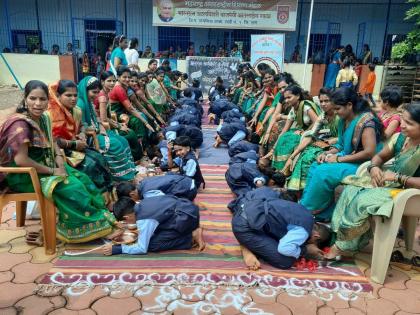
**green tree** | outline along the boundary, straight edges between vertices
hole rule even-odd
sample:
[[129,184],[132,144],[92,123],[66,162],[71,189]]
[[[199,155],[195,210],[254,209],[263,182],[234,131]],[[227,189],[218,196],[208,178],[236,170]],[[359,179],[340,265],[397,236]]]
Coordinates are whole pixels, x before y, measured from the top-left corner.
[[407,11],[406,14],[405,20],[414,20],[415,22],[414,29],[407,34],[407,38],[403,41],[397,44],[392,47],[392,59],[397,60],[405,60],[409,55],[418,54],[420,53],[420,0],[408,0],[407,3],[412,3],[415,5]]

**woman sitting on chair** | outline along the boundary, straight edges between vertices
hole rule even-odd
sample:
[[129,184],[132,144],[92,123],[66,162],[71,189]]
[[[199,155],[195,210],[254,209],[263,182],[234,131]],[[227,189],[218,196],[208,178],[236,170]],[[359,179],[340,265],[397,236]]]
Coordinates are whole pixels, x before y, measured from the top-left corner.
[[[390,218],[393,208],[393,199],[405,188],[420,188],[420,103],[406,105],[404,109],[401,121],[401,127],[402,133],[395,134],[378,154],[373,157],[367,169],[370,176],[350,176],[344,179],[343,183],[348,184],[341,195],[334,211],[332,219],[332,229],[337,235],[335,244],[327,255],[327,258],[333,258],[345,252],[359,251],[368,244],[371,234],[370,224],[368,219],[370,215],[379,215]],[[395,158],[388,168],[384,164],[392,158]]]
[[[102,237],[110,233],[116,221],[114,216],[106,209],[103,196],[88,176],[65,164],[64,159],[57,145],[53,140],[51,122],[48,116],[44,113],[48,105],[48,88],[43,82],[34,80],[28,82],[25,87],[23,101],[17,109],[17,113],[10,116],[0,129],[0,166],[17,167],[32,167],[36,169],[41,181],[42,190],[47,199],[53,200],[58,210],[57,237],[64,242],[73,243],[85,242]],[[28,174],[22,174],[12,173],[5,178],[6,184],[12,191],[21,192],[33,192],[34,188]]]

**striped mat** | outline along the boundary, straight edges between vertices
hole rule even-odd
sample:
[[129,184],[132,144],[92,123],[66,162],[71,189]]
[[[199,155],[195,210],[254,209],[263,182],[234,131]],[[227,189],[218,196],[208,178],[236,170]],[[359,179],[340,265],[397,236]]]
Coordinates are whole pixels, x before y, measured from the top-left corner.
[[[144,256],[138,255],[103,256],[100,252],[93,252],[79,256],[61,256],[41,283],[45,285],[60,285],[64,286],[97,285],[113,286],[124,285],[221,285],[250,287],[255,286],[284,289],[299,292],[316,292],[320,294],[336,292],[340,294],[350,295],[371,291],[371,286],[366,278],[352,260],[338,263],[330,263],[313,271],[291,269],[287,270],[278,270],[263,263],[260,271],[248,271],[242,259],[240,247],[232,232],[230,223],[231,215],[226,206],[233,197],[223,177],[228,166],[224,165],[200,165],[206,181],[206,189],[199,193],[195,201],[200,206],[200,216],[204,239],[207,244],[203,252],[191,251],[171,251],[159,253],[152,253]],[[65,249],[77,251],[81,250],[85,251],[95,246],[91,244],[85,245],[70,245]]]

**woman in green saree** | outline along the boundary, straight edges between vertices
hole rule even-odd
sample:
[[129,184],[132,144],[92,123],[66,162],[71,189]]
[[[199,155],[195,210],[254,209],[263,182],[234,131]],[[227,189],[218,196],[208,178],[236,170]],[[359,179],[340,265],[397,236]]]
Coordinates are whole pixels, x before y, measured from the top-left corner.
[[103,192],[112,190],[112,179],[105,158],[97,151],[87,145],[85,130],[82,124],[82,114],[79,108],[76,107],[77,95],[77,86],[73,81],[67,80],[61,80],[49,85],[49,101],[47,113],[51,121],[53,136],[59,147],[64,150],[67,163],[81,172],[88,175],[99,189]]
[[[57,237],[64,242],[75,243],[84,242],[105,236],[111,232],[113,226],[116,222],[115,217],[106,209],[103,196],[88,176],[65,164],[64,159],[52,137],[52,128],[49,116],[44,113],[48,105],[48,88],[43,82],[34,80],[28,82],[25,87],[23,100],[16,113],[9,117],[0,129],[0,166],[34,167],[39,175],[43,192],[47,199],[53,200],[58,210]],[[5,179],[7,185],[12,191],[23,192],[34,192],[31,180],[28,174],[9,174]]]
[[153,105],[158,114],[162,116],[164,119],[169,109],[168,103],[169,99],[166,92],[163,86],[164,72],[160,70],[156,72],[155,77],[148,81],[146,85],[146,91],[149,100]]
[[316,161],[317,156],[337,142],[339,117],[335,113],[335,109],[330,100],[332,91],[326,88],[322,88],[319,94],[319,98],[322,111],[312,129],[303,133],[300,143],[289,157],[282,171],[285,175],[289,177],[287,181],[287,189],[289,190],[298,191],[303,190],[306,184],[306,178],[311,164]]
[[260,142],[261,146],[261,151],[262,155],[266,154],[273,148],[276,143],[280,133],[284,127],[287,120],[288,115],[291,109],[291,106],[284,102],[284,98],[283,95],[287,87],[293,85],[297,85],[291,74],[287,73],[282,73],[278,81],[277,88],[278,86],[278,91],[273,102],[272,108],[267,114],[263,122],[263,130],[261,134],[261,138]]
[[304,98],[303,89],[298,86],[290,86],[285,89],[284,96],[285,102],[292,108],[289,114],[284,127],[278,138],[274,147],[268,155],[269,158],[272,154],[272,166],[278,171],[282,170],[288,158],[300,141],[302,133],[312,127],[317,120],[321,112],[320,108],[315,103]]
[[137,172],[135,166],[128,142],[125,138],[105,129],[102,124],[100,124],[93,107],[93,102],[98,95],[100,90],[100,81],[94,77],[89,76],[80,81],[78,88],[78,97],[77,106],[82,110],[82,121],[85,128],[95,133],[99,144],[99,148],[105,159],[114,181],[130,181],[134,179]]
[[271,107],[273,103],[275,95],[277,94],[278,90],[276,79],[278,79],[274,70],[270,69],[265,74],[263,79],[264,85],[264,94],[262,99],[257,105],[257,107],[252,119],[250,120],[249,124],[251,127],[255,126],[257,131],[262,127],[262,123],[268,111]]
[[[363,249],[368,243],[372,235],[369,217],[373,215],[380,215],[389,218],[392,213],[394,197],[405,188],[415,188],[420,189],[420,103],[406,105],[402,114],[401,125],[402,133],[395,134],[378,154],[374,156],[368,169],[369,175],[359,177],[351,176],[344,179],[343,183],[347,184],[340,197],[334,211],[331,227],[336,234],[336,240],[326,258],[333,258],[346,252],[354,252]],[[388,167],[383,165],[393,157],[394,161]]]
[[111,110],[117,114],[118,121],[127,124],[129,128],[133,130],[140,142],[147,137],[147,130],[153,132],[154,130],[143,117],[140,111],[139,111],[134,107],[129,99],[128,92],[131,76],[131,72],[129,68],[125,67],[119,67],[117,71],[118,75],[118,81],[108,95],[109,97],[109,101],[111,106]]
[[110,104],[108,95],[115,85],[116,79],[112,72],[106,71],[101,74],[101,86],[102,88],[97,97],[94,101],[96,109],[98,109],[100,121],[102,125],[109,133],[113,133],[121,136],[125,138],[129,144],[134,161],[138,161],[142,158],[143,154],[142,147],[138,141],[137,137],[135,133],[132,129],[128,128],[127,124],[118,122],[117,117],[113,117]]

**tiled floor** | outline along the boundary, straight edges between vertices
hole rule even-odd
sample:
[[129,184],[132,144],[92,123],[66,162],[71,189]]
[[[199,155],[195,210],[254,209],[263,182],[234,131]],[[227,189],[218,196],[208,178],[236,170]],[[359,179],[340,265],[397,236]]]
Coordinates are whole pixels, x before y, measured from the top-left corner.
[[[32,315],[47,314],[177,314],[286,314],[306,315],[315,314],[321,315],[334,314],[371,314],[388,315],[420,314],[420,273],[415,271],[406,271],[391,266],[384,286],[373,284],[373,292],[348,301],[336,295],[319,297],[310,292],[291,292],[254,288],[245,288],[241,289],[224,287],[200,286],[140,287],[135,290],[111,291],[100,287],[96,287],[79,296],[77,292],[69,292],[59,288],[53,288],[49,291],[37,292],[37,285],[57,257],[44,255],[44,249],[26,245],[24,238],[27,231],[39,230],[39,221],[27,220],[25,228],[15,228],[15,221],[11,219],[15,206],[10,203],[3,213],[0,235],[0,314],[28,314]],[[370,254],[362,253],[358,256],[358,262],[365,274],[369,275]],[[420,247],[417,241],[415,250],[420,254]]]

